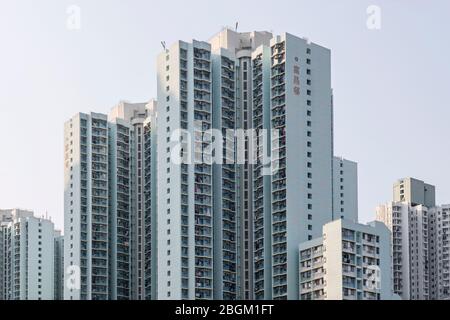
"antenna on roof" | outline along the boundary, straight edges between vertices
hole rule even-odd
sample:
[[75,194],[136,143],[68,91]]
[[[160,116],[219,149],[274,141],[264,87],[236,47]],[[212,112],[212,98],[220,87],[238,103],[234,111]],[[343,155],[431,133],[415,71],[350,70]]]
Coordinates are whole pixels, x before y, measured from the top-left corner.
[[161,44],[164,50],[166,50],[166,42],[165,41],[161,41]]
[[235,30],[237,33],[238,30],[239,22],[236,22],[235,26]]

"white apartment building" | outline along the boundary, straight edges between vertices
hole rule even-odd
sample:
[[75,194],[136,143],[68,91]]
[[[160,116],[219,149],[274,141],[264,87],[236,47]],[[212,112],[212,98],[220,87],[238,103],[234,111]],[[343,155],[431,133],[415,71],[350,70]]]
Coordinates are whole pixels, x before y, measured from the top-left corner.
[[356,222],[358,221],[358,184],[357,163],[352,161],[347,160],[340,157],[333,157],[333,219],[344,219]]
[[[156,275],[155,262],[151,260],[152,252],[156,252],[156,241],[152,241],[152,235],[156,235],[156,180],[151,178],[155,176],[156,168],[152,165],[152,161],[155,157],[156,149],[151,145],[156,145],[156,130],[151,127],[156,125],[156,101],[152,100],[148,103],[133,103],[122,102],[110,111],[109,121],[113,123],[124,121],[132,126],[130,175],[131,173],[130,188],[131,200],[130,204],[131,212],[128,231],[125,227],[123,232],[129,232],[130,240],[130,253],[131,299],[136,300],[152,299],[152,284],[151,277]],[[112,179],[110,187],[115,188],[119,181]]]
[[298,245],[320,235],[324,224],[332,220],[332,163],[333,155],[331,65],[329,50],[313,43],[286,33],[271,40],[270,56],[271,70],[271,129],[279,130],[280,137],[271,141],[271,150],[273,155],[279,154],[274,165],[279,169],[271,176],[272,188],[272,239],[272,299],[298,299]]
[[[254,89],[252,59],[254,51],[261,46],[269,47],[272,34],[268,32],[234,32],[228,29],[224,29],[209,40],[213,54],[213,74],[214,90],[217,94],[213,92],[214,100],[213,106],[222,106],[213,110],[213,127],[219,129],[263,129],[262,122],[255,124],[255,106],[253,98]],[[236,265],[237,287],[236,297],[242,299],[253,299],[255,290],[253,278],[254,270],[254,253],[252,249],[254,245],[254,218],[256,210],[263,210],[255,207],[254,181],[257,174],[258,166],[251,162],[252,150],[256,137],[249,134],[245,136],[245,140],[242,145],[236,145],[236,150],[241,150],[244,161],[233,165],[214,166],[215,202],[220,204],[221,190],[222,184],[220,178],[221,170],[228,170],[233,166],[235,173],[234,189],[235,199],[234,203],[235,209],[230,212],[235,215],[237,236],[236,240],[237,254],[233,263]],[[215,279],[215,297],[227,299],[230,296],[221,296],[221,289],[220,270]],[[215,255],[220,269],[221,255]],[[267,119],[265,129],[269,128],[268,114]],[[220,226],[214,230],[220,235]],[[225,62],[229,62],[230,70]],[[266,193],[266,197],[270,197],[270,193]],[[270,105],[266,104],[267,112]],[[224,152],[231,151],[225,148]],[[222,63],[218,63],[220,59]]]
[[429,210],[429,229],[430,261],[430,299],[439,300],[449,299],[450,295],[450,229],[450,205],[435,206]]
[[392,291],[390,232],[383,223],[375,222],[365,225],[342,219],[323,225],[323,236],[300,244],[299,249],[299,300],[389,300],[394,298]]
[[14,209],[12,210],[3,210],[3,214],[2,220],[8,222],[2,222],[0,227],[2,239],[0,241],[2,248],[0,253],[2,253],[0,261],[2,273],[0,289],[2,290],[1,294],[1,298],[7,300],[54,300],[54,294],[55,277],[54,270],[54,224],[50,220],[33,216],[33,212]]
[[[157,267],[158,271],[158,300],[176,299],[213,299],[213,196],[212,166],[209,160],[211,153],[201,147],[205,154],[190,152],[192,144],[191,136],[195,143],[201,143],[201,135],[194,133],[200,129],[207,130],[212,128],[212,68],[211,45],[205,42],[194,41],[190,43],[179,41],[158,56],[158,102],[159,106],[157,124],[158,129],[157,140],[157,176],[159,195],[157,200],[158,214],[158,233],[157,237],[158,249]],[[226,239],[230,254],[236,253],[235,245],[236,235],[235,225],[232,220],[228,220]],[[224,266],[227,270],[227,283],[235,281],[235,265]],[[227,291],[231,294],[236,294],[232,284]],[[173,161],[172,150],[174,155],[181,158],[179,162]],[[182,144],[178,150],[174,149],[178,143]],[[199,163],[190,165],[195,160]]]
[[429,245],[428,222],[429,224],[428,209],[422,205],[413,206],[407,202],[391,202],[385,205],[378,206],[376,210],[376,219],[386,224],[392,234],[391,242],[393,255],[392,256],[392,261],[394,292],[401,296],[405,300],[426,300],[430,298],[429,285]]
[[419,300],[438,299],[447,299],[449,295],[449,278],[450,274],[449,255],[450,250],[448,238],[449,226],[449,205],[435,206],[435,187],[420,180],[412,178],[399,179],[394,185],[393,190],[394,201],[377,207],[376,212],[376,219],[385,223],[392,233],[393,268],[394,292],[398,293],[403,299]]
[[151,101],[148,105],[122,103],[113,110],[110,116],[95,113],[87,114],[77,114],[65,124],[65,224],[64,255],[65,278],[79,278],[80,286],[65,286],[64,299],[69,300],[152,299],[151,275],[147,280],[144,274],[152,274],[151,245],[151,229],[157,226],[151,226],[152,203],[150,195],[151,179],[151,143],[152,139],[151,120],[156,114],[155,103]]
[[64,300],[64,237],[58,229],[54,233],[54,300]]
[[[157,179],[159,190],[158,205],[158,299],[298,299],[298,244],[321,234],[322,226],[333,219],[333,196],[340,197],[336,201],[340,214],[354,220],[357,215],[356,164],[342,160],[335,165],[345,164],[345,169],[336,173],[339,182],[333,183],[333,130],[330,50],[289,34],[274,37],[268,32],[239,33],[226,29],[206,42],[194,40],[190,43],[179,40],[158,56],[158,144]],[[192,146],[200,143],[199,129],[256,129],[256,134],[247,136],[242,146],[222,146],[214,153],[203,144],[203,153],[190,153]],[[210,162],[194,163],[186,160],[217,158],[217,154],[228,160],[233,149],[244,153],[244,163],[216,165]],[[264,140],[263,129],[275,130],[278,134]],[[180,165],[170,159],[175,151],[185,162]],[[274,157],[266,163],[265,153]],[[341,191],[334,194],[334,186]],[[239,153],[231,159],[238,160]],[[264,169],[273,170],[265,174]]]

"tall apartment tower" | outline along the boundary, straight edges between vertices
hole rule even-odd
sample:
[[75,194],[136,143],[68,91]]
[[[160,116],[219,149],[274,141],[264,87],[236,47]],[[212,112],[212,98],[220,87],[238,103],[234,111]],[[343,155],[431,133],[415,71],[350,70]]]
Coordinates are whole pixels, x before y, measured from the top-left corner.
[[426,183],[420,180],[412,178],[405,178],[399,180],[394,184],[393,191],[393,201],[398,202],[406,202],[410,203],[414,206],[415,205],[421,204],[429,208],[436,206],[435,197],[435,186]]
[[64,300],[64,237],[58,229],[54,233],[54,300]]
[[2,269],[1,298],[7,300],[53,300],[55,279],[54,268],[54,224],[50,220],[42,218],[35,217],[32,212],[28,211],[14,209],[15,210],[3,210],[4,216],[10,222],[3,222],[0,227],[2,238],[0,242],[2,245],[2,265],[0,269]]
[[356,222],[358,221],[358,186],[357,163],[338,157],[333,157],[333,219],[344,219]]
[[[268,32],[250,32],[238,33],[225,28],[209,40],[211,45],[214,57],[219,57],[223,60],[228,59],[233,62],[233,74],[229,73],[234,84],[232,87],[227,87],[223,77],[219,77],[221,73],[228,73],[218,62],[213,64],[216,68],[213,72],[215,82],[223,81],[223,92],[231,88],[232,96],[230,97],[233,104],[233,113],[228,115],[232,118],[233,123],[225,122],[226,128],[219,122],[212,124],[217,129],[249,130],[258,128],[262,129],[262,122],[255,125],[254,118],[253,87],[254,75],[252,58],[256,49],[261,46],[269,47],[272,34]],[[235,205],[237,232],[237,280],[237,297],[243,299],[254,299],[254,283],[253,279],[254,269],[254,253],[252,249],[254,244],[254,175],[257,168],[251,160],[254,156],[252,148],[256,137],[250,134],[245,134],[242,140],[242,145],[236,145],[236,151],[243,151],[235,157],[240,157],[245,161],[239,161],[235,167],[235,174],[236,178],[235,185]],[[214,106],[220,106],[222,92],[215,85]],[[215,108],[213,114],[214,119],[219,119],[219,109]],[[220,179],[215,179],[216,188],[221,188]],[[220,293],[220,278],[218,278],[216,290]],[[269,129],[269,122],[266,121],[265,129]],[[226,112],[221,113],[226,116]]]
[[392,264],[394,292],[399,295],[405,300],[428,300],[430,297],[429,287],[430,277],[429,261],[430,257],[428,228],[429,222],[429,217],[428,208],[422,205],[413,206],[407,202],[391,202],[384,205],[378,206],[376,210],[376,219],[386,224],[392,234]]
[[[190,151],[193,143],[201,143],[202,135],[195,135],[195,131],[212,129],[212,66],[211,45],[205,42],[194,41],[190,43],[179,41],[158,56],[158,99],[159,107],[157,123],[158,130],[157,141],[157,176],[159,195],[157,200],[158,214],[158,233],[157,237],[158,247],[158,299],[213,299],[213,196],[212,166],[208,160],[211,154],[201,146],[199,151],[194,154]],[[236,235],[232,221],[227,227],[228,247],[233,250]],[[234,273],[233,265],[223,267]],[[224,281],[233,281],[233,274]]]
[[271,39],[271,89],[270,93],[271,105],[271,128],[280,131],[280,137],[271,142],[272,157],[278,156],[276,163],[277,171],[272,174],[272,207],[272,290],[271,294],[273,299],[298,299],[298,245],[320,235],[324,224],[332,220],[332,165],[333,151],[331,70],[329,50],[305,40],[289,34],[285,34]]
[[430,268],[430,298],[436,300],[449,299],[450,295],[450,214],[450,205],[442,205],[429,209],[429,226]]
[[[180,41],[169,47],[158,58],[158,99],[159,103],[157,149],[158,186],[163,190],[158,198],[158,299],[298,299],[298,244],[321,235],[323,224],[333,220],[335,206],[339,217],[357,220],[357,164],[341,159],[333,158],[333,110],[331,83],[330,50],[289,34],[274,37],[268,32],[239,33],[225,29],[207,42],[193,41],[189,43]],[[201,129],[216,129],[223,133],[227,130],[252,129],[242,140],[235,137],[223,137],[222,141],[231,141],[213,152],[207,146],[202,144],[201,152],[188,152],[209,134],[197,132]],[[234,160],[234,163],[212,164],[211,159],[217,160],[217,155],[225,160]],[[172,159],[173,155],[184,160],[181,164]],[[273,132],[267,138],[263,129]],[[244,161],[240,161],[240,151]]]
[[151,255],[149,247],[153,242],[145,238],[150,236],[153,227],[149,224],[153,213],[150,194],[146,192],[146,174],[151,174],[152,165],[144,159],[150,160],[151,146],[150,114],[156,114],[154,103],[150,103],[148,110],[144,104],[132,104],[122,103],[113,110],[109,120],[107,115],[94,113],[88,114],[79,113],[65,124],[65,222],[64,257],[65,275],[68,279],[79,276],[80,286],[65,286],[64,296],[66,300],[151,299],[151,283],[145,280],[145,268],[151,275],[151,257],[145,255],[146,250]]
[[65,193],[64,197],[65,207],[64,255],[65,275],[69,281],[73,276],[80,286],[66,284],[64,295],[65,300],[95,300],[108,299],[108,277],[110,264],[108,255],[109,235],[109,211],[108,198],[109,194],[108,149],[109,141],[107,116],[95,113],[87,114],[81,114],[76,115],[65,124]]
[[[146,279],[146,275],[152,276],[152,264],[151,257],[152,251],[156,251],[156,242],[152,240],[151,235],[156,233],[156,212],[156,191],[156,184],[152,176],[152,145],[155,141],[154,132],[151,127],[156,121],[156,100],[148,103],[133,103],[122,102],[110,111],[109,122],[124,121],[132,126],[131,152],[130,159],[130,171],[131,175],[130,186],[131,201],[130,203],[131,213],[128,230],[130,238],[130,270],[131,281],[130,286],[131,290],[130,297],[133,300],[151,299],[151,279]],[[112,186],[120,185],[119,181],[112,180]]]
[[448,206],[435,206],[435,187],[420,180],[412,178],[405,178],[395,182],[393,189],[394,201],[377,207],[376,212],[377,220],[384,222],[392,233],[394,291],[404,299],[421,300],[444,298],[448,295],[448,274],[450,273],[448,255],[450,248],[447,240],[448,230]]

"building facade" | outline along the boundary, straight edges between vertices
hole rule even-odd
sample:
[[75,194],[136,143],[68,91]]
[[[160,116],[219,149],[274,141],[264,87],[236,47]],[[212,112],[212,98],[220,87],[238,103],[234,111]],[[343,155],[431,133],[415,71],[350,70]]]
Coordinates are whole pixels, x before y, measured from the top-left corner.
[[430,225],[429,229],[430,261],[430,289],[431,299],[440,300],[449,299],[450,295],[450,244],[449,240],[450,234],[450,205],[444,205],[440,206],[436,206],[429,210],[429,215]]
[[54,300],[64,300],[64,236],[60,234],[62,232],[57,230],[54,234]]
[[55,256],[54,245],[54,224],[50,220],[42,218],[35,217],[32,212],[14,209],[6,213],[7,221],[1,224],[2,246],[1,271],[2,269],[1,298],[5,300],[54,300],[54,294],[55,276],[54,269],[54,260]]
[[356,222],[358,221],[358,184],[357,163],[338,157],[333,157],[333,219],[344,219]]
[[[150,195],[147,189],[151,187],[146,182],[152,170],[151,145],[153,131],[150,124],[156,115],[156,105],[153,101],[148,104],[136,104],[122,103],[113,110],[110,116],[95,113],[87,114],[77,114],[65,124],[65,215],[64,268],[66,278],[74,280],[74,285],[65,287],[64,296],[65,300],[152,299],[151,275],[152,271],[151,230],[157,226],[151,226],[152,206],[151,196],[156,197],[156,191]],[[148,280],[144,277],[146,268],[150,275]]]
[[[333,116],[330,50],[287,33],[276,37],[267,32],[240,33],[225,29],[207,42],[197,41],[188,42],[180,41],[167,48],[158,56],[158,102],[159,100],[157,182],[163,192],[158,198],[158,299],[298,299],[298,244],[320,235],[322,226],[333,219],[334,183],[338,189],[345,184],[346,191],[337,192],[340,216],[357,217],[356,170],[356,164],[340,160],[346,167],[333,177]],[[217,139],[226,143],[217,145],[207,132],[210,128],[223,132],[244,130],[243,139],[238,133]],[[180,159],[179,163],[172,159],[173,154]],[[268,130],[271,135],[265,136],[264,130]]]
[[365,225],[346,220],[340,219],[324,225],[322,236],[299,245],[299,273],[300,277],[299,288],[299,300],[388,300],[393,299],[392,284],[390,233],[388,229],[383,223],[375,222]]
[[429,208],[436,206],[435,197],[435,186],[424,182],[418,179],[408,177],[408,178],[401,179],[395,182],[393,188],[393,201],[398,202],[407,202],[413,205],[421,204]]
[[404,300],[414,299],[415,300],[425,300],[429,299],[429,261],[430,255],[429,246],[428,225],[429,221],[428,216],[428,209],[422,205],[413,206],[407,202],[392,202],[376,208],[376,219],[386,224],[392,233],[392,261],[394,288],[395,293],[399,294]]
[[393,270],[394,291],[404,299],[410,300],[447,299],[449,294],[449,275],[450,271],[449,258],[448,225],[449,227],[448,205],[436,206],[435,201],[435,187],[420,180],[412,178],[406,178],[398,181],[393,185],[394,201],[376,207],[376,219],[386,224],[392,233],[391,243],[393,254],[392,266]]

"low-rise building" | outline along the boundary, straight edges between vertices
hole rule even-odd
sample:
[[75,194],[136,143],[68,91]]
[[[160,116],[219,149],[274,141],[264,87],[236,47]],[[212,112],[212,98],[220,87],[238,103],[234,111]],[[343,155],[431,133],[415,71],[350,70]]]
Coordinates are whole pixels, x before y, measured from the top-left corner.
[[340,219],[323,225],[323,236],[300,244],[299,249],[299,300],[389,300],[394,298],[392,291],[390,232],[386,226],[379,222],[373,222],[367,225],[359,224],[348,220]]

